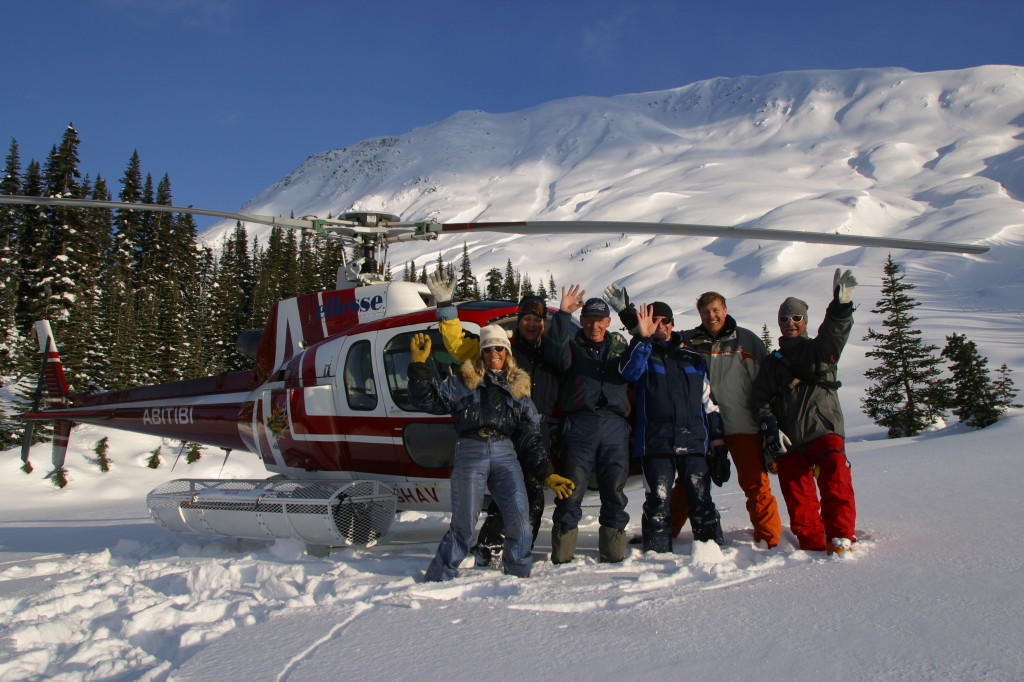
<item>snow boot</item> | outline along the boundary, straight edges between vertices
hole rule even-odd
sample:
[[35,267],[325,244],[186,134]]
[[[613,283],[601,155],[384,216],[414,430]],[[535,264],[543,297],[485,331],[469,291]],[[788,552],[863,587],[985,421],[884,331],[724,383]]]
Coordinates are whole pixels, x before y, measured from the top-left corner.
[[503,552],[503,545],[487,545],[478,543],[470,550],[475,558],[475,563],[476,567],[485,568],[500,568]]
[[599,529],[599,562],[606,563],[614,563],[621,562],[625,557],[628,545],[629,536],[624,530],[620,530],[602,525]]
[[827,545],[827,555],[839,559],[851,558],[853,550],[853,543],[850,539],[844,538],[832,538]]
[[578,534],[578,527],[564,531],[552,530],[552,545],[551,560],[553,564],[563,564],[572,561],[574,558]]

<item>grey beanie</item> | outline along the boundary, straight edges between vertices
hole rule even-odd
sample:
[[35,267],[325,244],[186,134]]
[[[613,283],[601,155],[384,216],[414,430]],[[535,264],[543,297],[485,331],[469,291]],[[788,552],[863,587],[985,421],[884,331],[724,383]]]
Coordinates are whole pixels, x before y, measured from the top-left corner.
[[794,297],[788,297],[780,306],[778,314],[780,317],[784,315],[800,315],[806,318],[808,311],[808,306],[806,302]]

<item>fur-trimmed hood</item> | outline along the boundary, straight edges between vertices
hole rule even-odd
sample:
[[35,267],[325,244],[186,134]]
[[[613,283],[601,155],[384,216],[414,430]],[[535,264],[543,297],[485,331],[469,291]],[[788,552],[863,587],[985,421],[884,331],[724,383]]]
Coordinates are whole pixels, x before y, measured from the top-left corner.
[[[512,367],[506,370],[508,389],[513,398],[518,399],[531,396],[531,378],[527,372],[517,367]],[[485,370],[481,361],[477,360],[467,360],[460,366],[460,373],[463,383],[471,390],[475,390],[483,381],[485,374]]]

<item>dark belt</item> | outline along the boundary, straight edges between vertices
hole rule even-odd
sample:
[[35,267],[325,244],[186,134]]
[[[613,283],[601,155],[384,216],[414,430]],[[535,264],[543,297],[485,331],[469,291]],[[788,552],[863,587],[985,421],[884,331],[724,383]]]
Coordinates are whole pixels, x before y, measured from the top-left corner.
[[484,427],[476,430],[466,431],[459,434],[461,438],[466,438],[488,442],[492,442],[497,441],[504,440],[508,437],[500,431],[489,427]]

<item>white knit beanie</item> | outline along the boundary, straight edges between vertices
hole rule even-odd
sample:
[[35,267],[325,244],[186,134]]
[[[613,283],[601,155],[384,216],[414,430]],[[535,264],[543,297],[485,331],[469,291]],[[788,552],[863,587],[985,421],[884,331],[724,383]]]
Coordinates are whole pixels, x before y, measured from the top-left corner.
[[508,334],[500,325],[492,324],[481,328],[479,341],[481,353],[485,348],[497,346],[504,347],[507,351],[511,351],[511,346]]

